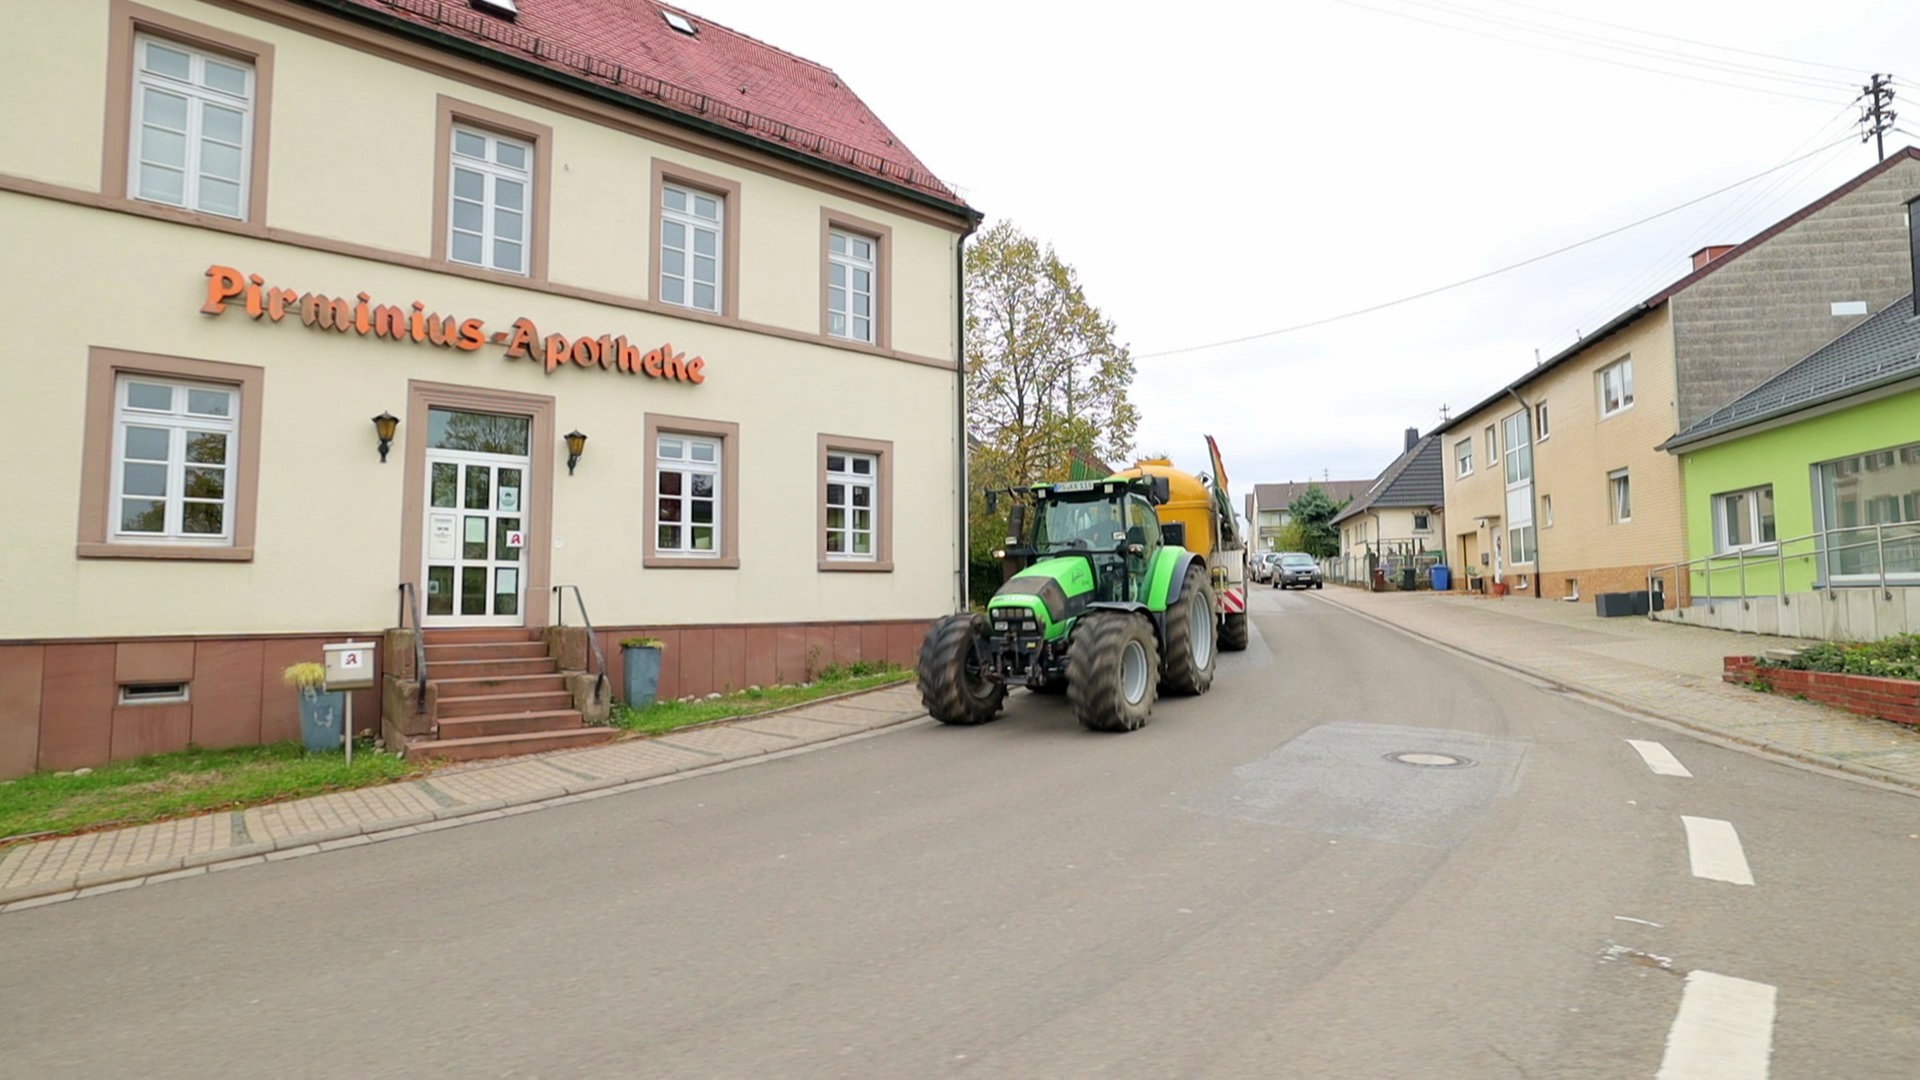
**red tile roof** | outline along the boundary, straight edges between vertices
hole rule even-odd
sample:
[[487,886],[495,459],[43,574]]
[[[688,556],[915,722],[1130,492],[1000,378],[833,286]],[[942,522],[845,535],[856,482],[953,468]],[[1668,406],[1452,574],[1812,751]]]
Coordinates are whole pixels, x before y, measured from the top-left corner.
[[[343,0],[347,6],[362,8],[468,41],[574,78],[583,78],[655,102],[673,111],[787,146],[803,154],[930,194],[959,208],[965,206],[830,69],[678,8],[643,0],[518,0],[518,15],[512,21],[474,9],[466,0]],[[699,31],[691,37],[673,29],[662,15],[667,10],[686,17]]]

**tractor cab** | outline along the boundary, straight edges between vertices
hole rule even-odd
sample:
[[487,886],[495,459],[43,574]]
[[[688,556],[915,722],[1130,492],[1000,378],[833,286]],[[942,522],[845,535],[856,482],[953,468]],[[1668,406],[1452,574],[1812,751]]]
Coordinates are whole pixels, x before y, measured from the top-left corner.
[[1084,558],[1090,564],[1094,585],[1091,601],[1125,601],[1138,599],[1143,593],[1147,566],[1160,538],[1160,524],[1147,492],[1134,489],[1141,485],[1101,484],[1086,490],[1061,491],[1059,484],[1036,498],[1030,536],[1026,538],[1026,557],[1034,561],[1051,558]]

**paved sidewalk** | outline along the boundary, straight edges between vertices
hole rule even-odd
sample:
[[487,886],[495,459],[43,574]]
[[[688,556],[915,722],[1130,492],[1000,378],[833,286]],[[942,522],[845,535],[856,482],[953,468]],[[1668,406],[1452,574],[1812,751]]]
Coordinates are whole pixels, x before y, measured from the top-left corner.
[[228,812],[17,845],[0,852],[0,913],[163,881],[381,841],[615,794],[668,776],[872,732],[924,716],[916,687],[910,683],[833,698],[770,714],[577,750],[445,768],[425,778]]
[[1466,653],[1614,705],[1774,754],[1920,790],[1920,729],[1738,687],[1722,681],[1722,659],[1730,655],[1756,655],[1768,648],[1807,644],[1804,640],[1745,634],[1630,617],[1599,619],[1590,604],[1511,597],[1497,600],[1456,594],[1367,592],[1339,586],[1312,595]]

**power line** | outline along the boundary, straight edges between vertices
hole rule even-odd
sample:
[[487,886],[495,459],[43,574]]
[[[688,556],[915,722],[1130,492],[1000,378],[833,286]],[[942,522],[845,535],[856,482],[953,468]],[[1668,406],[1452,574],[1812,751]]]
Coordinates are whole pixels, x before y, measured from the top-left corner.
[[1489,13],[1456,0],[1399,0],[1406,4],[1438,10],[1464,18],[1478,20],[1548,37],[1620,51],[1661,61],[1675,61],[1704,66],[1736,76],[1767,79],[1822,89],[1847,89],[1850,83],[1833,78],[1793,73],[1656,46],[1643,44],[1584,31],[1571,30],[1532,20]]
[[1377,7],[1354,0],[1330,0],[1335,3],[1459,32],[1615,66],[1680,79],[1774,96],[1830,104],[1832,99],[1700,77],[1660,68],[1656,68],[1510,37],[1451,23],[1425,18],[1410,13]]
[[1133,359],[1142,360],[1203,351],[1282,335],[1350,319],[1423,299],[1498,276],[1592,244],[1665,217],[1748,184],[1850,141],[1849,137],[1677,205],[1587,238],[1523,260],[1444,285],[1369,306],[1276,329],[1208,343],[1149,353],[1133,354]]
[[1587,23],[1724,51],[1839,71],[1854,72],[1858,68],[1797,59],[1781,55],[1765,53],[1652,31],[1577,15],[1560,12],[1515,0],[1494,0],[1494,2],[1554,15],[1561,18]]

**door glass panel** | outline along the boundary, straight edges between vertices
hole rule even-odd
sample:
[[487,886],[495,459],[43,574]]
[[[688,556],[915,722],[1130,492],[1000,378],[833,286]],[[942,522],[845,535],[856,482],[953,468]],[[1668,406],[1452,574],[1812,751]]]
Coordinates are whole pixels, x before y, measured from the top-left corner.
[[509,533],[521,529],[520,518],[502,516],[496,519],[495,530],[495,548],[494,559],[501,561],[519,561],[522,548],[508,546]]
[[453,614],[454,568],[447,565],[429,566],[427,573],[427,591],[426,606],[428,615],[449,615]]
[[438,508],[452,508],[456,506],[457,494],[458,466],[447,462],[435,462],[432,466],[432,506]]
[[522,470],[514,468],[502,468],[497,471],[496,510],[507,513],[521,512]]
[[480,515],[467,515],[464,520],[464,529],[462,558],[469,560],[485,560],[487,556],[487,540],[488,518]]
[[490,482],[491,470],[489,466],[468,464],[465,468],[465,491],[464,506],[469,509],[487,509],[491,505]]
[[461,568],[460,615],[487,615],[488,585],[487,581],[488,575],[486,566],[464,566]]
[[432,448],[472,451],[507,455],[524,456],[530,453],[530,418],[429,408],[428,446]]
[[500,567],[495,570],[495,584],[494,615],[518,615],[519,573],[517,567]]

